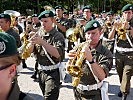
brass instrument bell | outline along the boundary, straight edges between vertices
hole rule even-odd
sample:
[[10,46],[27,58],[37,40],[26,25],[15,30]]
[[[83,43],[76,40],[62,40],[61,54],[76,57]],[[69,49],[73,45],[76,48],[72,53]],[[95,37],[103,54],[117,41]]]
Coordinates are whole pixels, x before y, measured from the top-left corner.
[[20,15],[20,13],[16,11],[12,10],[6,10],[5,9],[4,14],[9,14],[11,17],[11,27],[13,27],[13,25],[17,16],[18,18]]

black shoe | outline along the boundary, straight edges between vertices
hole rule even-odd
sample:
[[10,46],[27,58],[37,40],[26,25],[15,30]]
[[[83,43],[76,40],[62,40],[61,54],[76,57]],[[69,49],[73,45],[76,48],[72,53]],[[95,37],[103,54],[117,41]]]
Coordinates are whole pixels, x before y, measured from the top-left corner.
[[121,91],[118,93],[118,97],[122,97],[122,95],[123,95]]
[[122,99],[122,100],[126,100],[127,96],[127,94],[123,94]]
[[37,79],[36,75],[34,73],[31,77],[31,78],[36,79]]

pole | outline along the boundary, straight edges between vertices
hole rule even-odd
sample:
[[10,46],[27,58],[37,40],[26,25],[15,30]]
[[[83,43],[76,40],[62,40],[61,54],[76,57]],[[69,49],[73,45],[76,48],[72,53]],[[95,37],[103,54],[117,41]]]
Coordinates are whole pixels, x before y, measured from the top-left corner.
[[99,0],[98,1],[98,15],[99,13]]
[[110,1],[110,11],[112,11],[112,4],[111,0]]
[[104,0],[104,11],[106,11],[106,0]]

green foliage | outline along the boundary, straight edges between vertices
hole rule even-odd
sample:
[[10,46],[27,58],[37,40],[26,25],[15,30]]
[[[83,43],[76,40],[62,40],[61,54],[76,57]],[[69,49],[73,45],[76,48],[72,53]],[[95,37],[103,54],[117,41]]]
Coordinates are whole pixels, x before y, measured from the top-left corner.
[[40,9],[44,7],[46,5],[52,6],[53,8],[58,5],[62,5],[64,7],[68,10],[72,10],[71,11],[76,8],[79,7],[79,9],[83,9],[81,8],[86,5],[91,5],[93,9],[93,10],[95,13],[99,13],[103,11],[104,10],[108,11],[113,10],[115,12],[116,12],[120,11],[123,6],[128,3],[129,3],[133,4],[133,0],[0,0],[0,12],[3,12],[5,10],[16,10],[23,14],[27,14],[26,9],[29,9],[34,10],[34,13],[40,13]]

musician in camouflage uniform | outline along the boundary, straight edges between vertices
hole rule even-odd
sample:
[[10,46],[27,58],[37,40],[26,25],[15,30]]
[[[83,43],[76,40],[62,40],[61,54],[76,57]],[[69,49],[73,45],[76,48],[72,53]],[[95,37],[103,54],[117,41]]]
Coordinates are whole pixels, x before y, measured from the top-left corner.
[[[81,61],[82,62],[81,67],[83,71],[83,75],[82,75],[79,83],[78,86],[74,87],[74,91],[75,97],[76,100],[102,100],[101,93],[101,89],[102,83],[105,77],[106,78],[109,74],[109,70],[111,69],[112,65],[112,57],[113,57],[111,52],[105,47],[101,44],[100,38],[101,32],[101,27],[98,21],[94,20],[90,20],[85,26],[85,32],[86,44],[89,40],[91,42],[84,47],[84,44],[81,51],[80,52],[80,53],[84,53],[84,58],[83,62]],[[72,57],[78,56],[80,55],[75,55],[75,47],[73,50],[69,52],[68,57],[69,55],[70,59],[74,59]],[[78,47],[77,45],[76,49]],[[68,65],[69,67],[69,64]]]
[[60,79],[60,75],[59,70],[60,62],[64,59],[65,51],[64,52],[65,43],[63,35],[53,27],[54,18],[54,14],[53,12],[49,10],[45,10],[38,16],[39,20],[42,22],[42,26],[43,25],[41,30],[39,30],[38,35],[31,39],[30,51],[32,52],[34,49],[34,47],[36,47],[38,51],[37,56],[37,60],[41,68],[41,70],[39,70],[39,84],[45,99],[46,100],[57,100],[59,95]]
[[10,26],[11,24],[11,16],[8,14],[2,14],[4,13],[0,14],[0,25],[2,29],[2,30],[11,35],[16,39],[17,47],[20,47],[21,45],[21,43],[19,33],[18,33]]
[[[124,19],[122,19],[120,24],[124,25],[122,26],[117,28],[118,25],[119,27],[119,23],[115,22],[114,23],[112,30],[109,34],[109,37],[110,39],[115,38],[116,40],[116,68],[119,76],[120,84],[121,82],[120,91],[118,94],[119,97],[122,97],[122,100],[126,100],[127,96],[130,92],[130,83],[131,77],[133,74],[133,4],[129,4],[125,5],[122,9],[122,18]],[[124,32],[120,30],[121,27],[123,31],[124,29]]]

